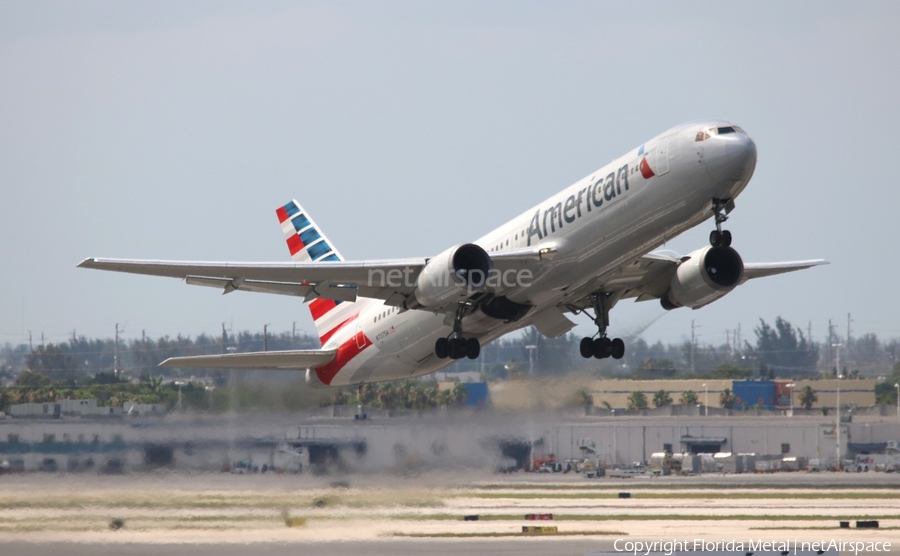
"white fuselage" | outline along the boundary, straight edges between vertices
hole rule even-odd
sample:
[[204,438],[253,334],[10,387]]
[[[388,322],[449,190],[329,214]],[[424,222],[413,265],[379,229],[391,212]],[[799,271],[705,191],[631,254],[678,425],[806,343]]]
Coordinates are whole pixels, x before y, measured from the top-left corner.
[[[502,293],[514,302],[535,306],[535,310],[516,322],[467,318],[462,324],[467,336],[478,338],[483,345],[505,334],[531,324],[531,317],[543,307],[555,306],[590,293],[624,267],[683,232],[711,217],[710,199],[733,199],[743,190],[752,175],[756,160],[755,144],[742,130],[697,140],[704,129],[735,126],[719,119],[684,124],[662,133],[530,209],[474,242],[490,253],[545,244],[555,246],[555,259],[540,265],[527,286],[513,286]],[[451,359],[438,359],[434,354],[435,339],[452,333],[444,315],[421,310],[403,311],[377,300],[359,300],[358,318],[330,337],[324,348],[336,348],[364,337],[357,353],[346,359],[330,382],[332,386],[406,378],[431,373],[455,362]]]

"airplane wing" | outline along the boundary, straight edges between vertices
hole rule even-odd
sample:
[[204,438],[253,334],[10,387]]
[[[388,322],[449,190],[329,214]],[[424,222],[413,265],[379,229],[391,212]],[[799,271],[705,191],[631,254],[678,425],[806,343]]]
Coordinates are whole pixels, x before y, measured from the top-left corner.
[[[303,297],[305,301],[320,298],[341,301],[354,301],[359,297],[381,299],[390,305],[399,306],[415,290],[416,278],[428,262],[427,258],[355,261],[336,261],[315,263],[279,262],[219,262],[90,258],[82,261],[77,267],[183,279],[187,284],[219,288],[226,294],[235,291],[246,291]],[[490,254],[495,266],[502,269],[534,264],[554,258],[556,246],[549,244],[530,248],[518,249]]]
[[424,258],[397,260],[349,261],[319,263],[269,262],[265,263],[146,260],[87,258],[78,267],[103,270],[183,279],[188,284],[221,288],[224,294],[239,290],[304,297],[306,301],[317,298],[345,301],[355,301],[357,297],[368,297],[387,300],[410,294],[414,288],[416,278],[428,260]]
[[[672,278],[679,264],[688,258],[669,252],[652,252],[620,269],[618,273],[610,277],[600,279],[587,288],[588,292],[601,290],[612,294],[613,302],[627,298],[634,298],[638,301],[643,301],[662,298],[667,292]],[[829,264],[827,260],[819,259],[765,263],[744,263],[744,273],[739,285],[751,279],[771,276],[810,268],[814,266]]]
[[217,368],[240,369],[273,370],[300,370],[312,368],[327,364],[336,357],[337,349],[329,350],[303,350],[258,352],[197,356],[175,357],[167,359],[158,365],[165,367],[192,368]]

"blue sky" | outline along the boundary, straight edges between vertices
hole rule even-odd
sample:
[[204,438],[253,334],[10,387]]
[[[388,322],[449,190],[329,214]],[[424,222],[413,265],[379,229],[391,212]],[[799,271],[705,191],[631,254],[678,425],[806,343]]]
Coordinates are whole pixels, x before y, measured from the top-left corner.
[[[826,257],[831,266],[750,283],[701,311],[677,310],[658,319],[643,335],[649,340],[677,341],[690,334],[691,319],[699,326],[701,342],[724,343],[726,329],[741,327],[747,340],[759,318],[782,316],[822,340],[830,317],[844,334],[847,313],[852,313],[854,333],[874,332],[886,339],[900,336],[897,256],[897,153],[900,4],[892,3],[534,2],[6,2],[0,3],[0,254],[3,258],[0,294],[0,342],[21,342],[30,332],[60,342],[72,333],[110,337],[117,321],[129,336],[216,332],[224,322],[243,329],[314,330],[306,311],[295,298],[237,293],[229,296],[166,279],[101,273],[74,268],[86,256],[226,260],[288,260],[274,208],[297,197],[348,259],[433,255],[458,242],[472,240],[670,126],[698,118],[728,118],[745,128],[759,144],[758,170],[727,225],[746,262]],[[622,304],[613,313],[613,333],[640,329],[663,313],[657,303]],[[708,224],[671,241],[665,248],[687,253],[706,244]]]

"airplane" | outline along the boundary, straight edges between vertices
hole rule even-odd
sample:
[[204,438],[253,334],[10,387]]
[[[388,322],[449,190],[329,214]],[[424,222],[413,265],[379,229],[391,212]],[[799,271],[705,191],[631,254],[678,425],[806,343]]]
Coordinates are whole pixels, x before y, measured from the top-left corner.
[[[581,338],[579,348],[582,358],[623,358],[625,341],[608,336],[610,310],[622,299],[658,300],[666,311],[681,307],[697,309],[717,300],[748,280],[828,264],[820,259],[772,263],[745,263],[732,245],[732,234],[722,227],[755,171],[757,145],[741,127],[724,120],[704,120],[679,125],[651,139],[473,242],[456,244],[435,256],[395,260],[346,261],[305,209],[294,200],[275,210],[293,262],[213,262],[87,258],[78,267],[184,279],[187,284],[219,288],[225,293],[244,291],[302,297],[309,309],[322,345],[321,349],[174,357],[160,364],[167,367],[306,370],[306,382],[314,387],[355,385],[415,377],[435,372],[462,358],[478,359],[482,346],[517,329],[533,326],[546,337],[562,336],[576,325],[567,315],[587,314],[598,328],[594,336]],[[712,218],[714,225],[707,245],[685,256],[655,250],[674,237]]]

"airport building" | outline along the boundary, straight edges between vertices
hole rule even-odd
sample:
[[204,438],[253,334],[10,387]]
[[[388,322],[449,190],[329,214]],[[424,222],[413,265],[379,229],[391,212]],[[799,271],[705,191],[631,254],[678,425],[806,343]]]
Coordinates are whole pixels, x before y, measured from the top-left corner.
[[798,416],[742,414],[726,416],[723,410],[710,408],[710,414],[674,415],[664,409],[635,414],[585,415],[583,411],[555,412],[504,412],[469,409],[450,413],[446,410],[390,416],[371,409],[368,420],[354,420],[352,407],[296,413],[262,414],[181,414],[174,412],[162,417],[140,416],[0,419],[0,465],[6,470],[129,472],[167,467],[187,471],[259,470],[304,471],[354,470],[362,472],[399,471],[434,468],[516,469],[536,457],[553,454],[557,462],[589,455],[608,467],[648,461],[654,453],[665,451],[677,453],[744,453],[783,458],[800,457],[823,469],[837,462],[838,440],[842,458],[859,451],[883,449],[887,442],[900,440],[900,423],[894,415],[846,415],[838,433],[835,416],[818,415]]

